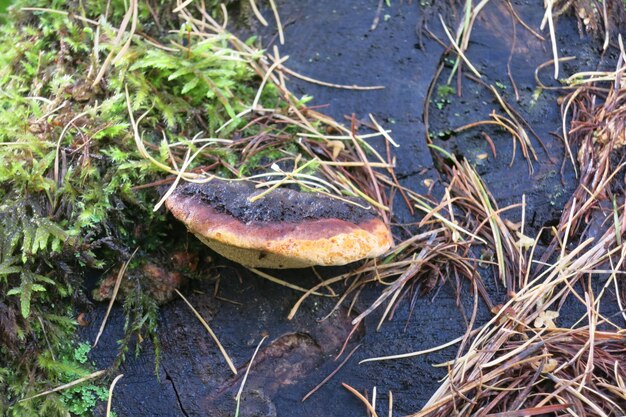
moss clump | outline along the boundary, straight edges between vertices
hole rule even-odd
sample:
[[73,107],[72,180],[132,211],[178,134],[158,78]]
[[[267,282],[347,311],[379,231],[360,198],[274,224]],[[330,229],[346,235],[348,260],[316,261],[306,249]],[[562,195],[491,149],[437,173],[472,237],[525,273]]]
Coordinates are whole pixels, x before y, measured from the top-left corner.
[[[127,11],[124,1],[113,0],[105,10],[107,2],[58,0],[51,3],[42,1],[17,1],[0,29],[0,309],[0,414],[19,416],[83,414],[88,411],[76,405],[76,396],[93,400],[101,395],[94,390],[80,394],[55,394],[23,402],[17,401],[86,374],[89,364],[72,356],[76,346],[71,340],[76,326],[72,304],[89,305],[82,286],[85,268],[100,268],[118,265],[137,247],[141,248],[133,266],[137,272],[145,262],[140,254],[164,257],[175,242],[165,238],[171,230],[164,213],[151,210],[159,197],[155,187],[133,188],[164,179],[163,172],[138,152],[129,123],[126,88],[133,113],[145,115],[141,120],[144,144],[159,162],[181,164],[184,154],[162,141],[189,143],[192,149],[200,149],[188,139],[201,132],[207,137],[226,136],[246,137],[273,129],[254,126],[242,129],[248,121],[236,116],[252,104],[260,81],[250,64],[260,56],[243,56],[229,46],[228,35],[191,36],[191,26],[172,13],[167,1],[150,9],[146,3],[139,6],[134,35],[115,40]],[[236,145],[207,147],[188,169],[214,172],[227,176],[242,175],[239,168],[246,159],[244,173],[253,170],[252,163],[285,155],[267,148],[258,158],[242,154]],[[122,355],[127,349],[133,334],[148,332],[154,336],[157,326],[157,302],[144,294],[141,277],[136,273],[136,282],[123,304],[128,314],[127,336],[122,342]],[[276,87],[270,82],[264,89],[261,102],[273,108],[279,101]],[[21,9],[26,6],[51,9],[42,11]]]

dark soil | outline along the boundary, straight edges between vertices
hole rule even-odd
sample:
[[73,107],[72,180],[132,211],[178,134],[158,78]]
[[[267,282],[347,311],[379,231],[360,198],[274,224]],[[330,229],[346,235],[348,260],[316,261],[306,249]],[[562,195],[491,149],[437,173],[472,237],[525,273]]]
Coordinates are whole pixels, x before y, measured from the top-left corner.
[[[455,348],[411,359],[357,365],[361,359],[421,350],[440,345],[463,334],[472,303],[470,292],[463,292],[458,303],[453,287],[447,284],[415,302],[413,314],[409,314],[409,302],[403,300],[391,320],[375,331],[380,315],[372,314],[349,342],[347,352],[358,344],[362,345],[335,377],[304,403],[302,397],[339,365],[334,360],[351,328],[346,306],[324,321],[319,321],[333,308],[334,299],[308,298],[293,321],[285,318],[300,294],[255,276],[221,259],[226,266],[220,273],[218,299],[213,296],[216,280],[194,281],[183,291],[217,334],[241,372],[234,378],[211,338],[182,300],[175,300],[161,308],[161,361],[155,376],[154,353],[147,341],[138,357],[130,355],[119,371],[125,375],[115,390],[113,407],[118,416],[233,416],[235,411],[235,396],[248,360],[263,335],[269,336],[257,357],[244,391],[240,416],[366,416],[364,406],[340,385],[342,381],[360,390],[377,388],[380,413],[385,416],[389,392],[393,392],[395,416],[417,412],[438,387],[447,369],[431,366],[454,358]],[[371,112],[402,146],[395,151],[398,178],[404,185],[427,194],[426,179],[434,180],[436,194],[441,180],[426,142],[424,115],[427,91],[443,58],[443,47],[420,31],[423,22],[441,39],[445,39],[436,12],[441,11],[452,22],[459,12],[432,8],[429,15],[419,2],[392,2],[392,8],[383,7],[377,29],[370,31],[378,1],[299,0],[278,2],[287,41],[280,53],[291,56],[286,65],[296,71],[318,79],[340,84],[385,85],[385,90],[365,92],[327,88],[293,79],[289,83],[294,93],[312,95],[322,111],[340,120],[352,114],[364,121]],[[518,148],[514,157],[511,135],[496,129],[473,129],[454,136],[450,131],[465,124],[486,119],[492,110],[503,112],[484,85],[461,76],[462,92],[454,80],[455,94],[438,98],[436,87],[429,109],[429,129],[436,144],[474,164],[501,207],[518,202],[526,195],[530,235],[555,222],[575,183],[570,162],[562,166],[564,150],[558,136],[562,125],[554,91],[543,91],[533,101],[535,67],[551,59],[549,42],[538,40],[518,23],[513,33],[513,20],[503,2],[490,2],[473,29],[469,57],[483,76],[483,82],[497,84],[500,93],[525,119],[545,145],[546,150],[532,137],[538,160],[533,162],[532,175]],[[563,15],[557,24],[562,55],[577,54],[576,66],[564,66],[563,73],[595,68],[600,58],[594,41],[579,34],[576,19]],[[114,309],[103,337],[92,356],[100,368],[112,364],[124,325],[120,307]],[[518,14],[537,31],[543,12],[542,0],[513,1]],[[281,278],[307,288],[318,281],[310,271],[274,271]],[[81,336],[92,341],[106,308],[98,305]],[[354,310],[361,311],[382,289],[372,286],[362,292]],[[414,222],[402,200],[397,197],[393,208],[398,222]],[[496,301],[503,294],[485,269],[486,283]],[[513,47],[510,68],[520,99],[516,102],[513,85],[507,75],[507,64]],[[481,131],[492,137],[498,154],[494,157]],[[483,324],[491,315],[483,305],[476,321]],[[435,85],[446,83],[450,68],[446,65]],[[261,39],[268,45],[279,40],[269,31]],[[551,66],[539,74],[547,84],[551,76]],[[507,214],[513,221],[522,218],[519,208]],[[336,270],[326,270],[321,273],[330,276]]]

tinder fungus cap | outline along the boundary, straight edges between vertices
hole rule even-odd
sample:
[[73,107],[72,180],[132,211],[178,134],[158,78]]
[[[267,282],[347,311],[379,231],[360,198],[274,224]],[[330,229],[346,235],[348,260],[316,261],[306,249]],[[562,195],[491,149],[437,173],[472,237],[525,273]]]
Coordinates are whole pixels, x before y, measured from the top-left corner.
[[253,202],[249,199],[265,191],[257,188],[253,182],[214,180],[203,184],[188,183],[178,187],[166,201],[166,205],[173,215],[180,220],[204,243],[222,256],[248,267],[273,268],[300,268],[318,265],[343,265],[365,258],[377,257],[386,252],[393,243],[389,229],[373,210],[317,193],[306,193],[284,188],[275,189]]

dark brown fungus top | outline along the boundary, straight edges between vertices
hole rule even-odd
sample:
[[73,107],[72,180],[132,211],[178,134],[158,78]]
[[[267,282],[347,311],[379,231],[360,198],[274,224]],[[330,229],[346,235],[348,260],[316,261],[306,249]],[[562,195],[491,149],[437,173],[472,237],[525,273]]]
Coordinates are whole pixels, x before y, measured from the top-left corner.
[[256,188],[254,183],[243,181],[226,181],[214,180],[203,184],[186,184],[179,187],[166,201],[166,205],[175,217],[184,222],[190,231],[215,251],[228,258],[249,267],[282,268],[297,268],[315,265],[342,265],[361,259],[379,256],[390,248],[392,240],[388,227],[373,211],[351,203],[317,193],[306,193],[284,188],[275,189],[253,202],[249,199],[265,190]]
[[299,222],[307,220],[329,219],[334,218],[354,223],[358,223],[376,217],[375,211],[361,207],[366,205],[363,201],[353,200],[360,205],[345,202],[339,199],[317,193],[307,192],[300,192],[285,188],[278,188],[272,191],[267,195],[253,202],[249,198],[262,193],[265,189],[257,189],[254,183],[247,181],[226,181],[214,180],[207,183],[201,184],[188,183],[178,188],[176,192],[184,196],[197,197],[218,212],[230,215],[244,223],[259,222]]

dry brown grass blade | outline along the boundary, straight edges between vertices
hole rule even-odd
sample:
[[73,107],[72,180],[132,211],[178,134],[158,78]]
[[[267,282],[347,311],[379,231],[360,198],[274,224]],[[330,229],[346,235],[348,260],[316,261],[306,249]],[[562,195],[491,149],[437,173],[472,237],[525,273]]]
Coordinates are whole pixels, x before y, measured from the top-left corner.
[[[392,360],[409,358],[418,356],[439,351],[448,347],[453,346],[463,340],[465,336],[461,336],[448,342],[438,346],[431,348],[419,351],[412,352],[403,354],[399,354],[381,357],[368,358],[360,361],[359,364],[370,362]],[[476,329],[471,333],[476,333],[477,329]]]
[[88,23],[95,26],[99,26],[99,22],[91,19],[86,18],[82,16],[65,11],[47,8],[33,7],[23,7],[19,9],[22,11],[45,12],[47,13],[58,14],[66,16],[70,16],[74,19]]
[[323,287],[328,287],[333,284],[345,281],[349,274],[343,274],[326,280],[325,280],[308,290],[298,299],[290,311],[287,317],[288,320],[292,320],[294,318],[302,303],[307,298],[311,295],[317,294],[322,295],[316,291]]
[[305,296],[312,295],[321,296],[332,297],[333,295],[324,294],[316,291],[325,285],[320,284],[315,286],[311,289],[306,289],[278,278],[260,270],[255,268],[248,268],[249,270],[262,278],[279,285],[284,286],[293,290],[304,293]]
[[278,32],[279,36],[279,40],[281,45],[284,45],[285,41],[285,40],[282,23],[281,22],[280,16],[274,0],[269,0],[271,8],[275,18]]

